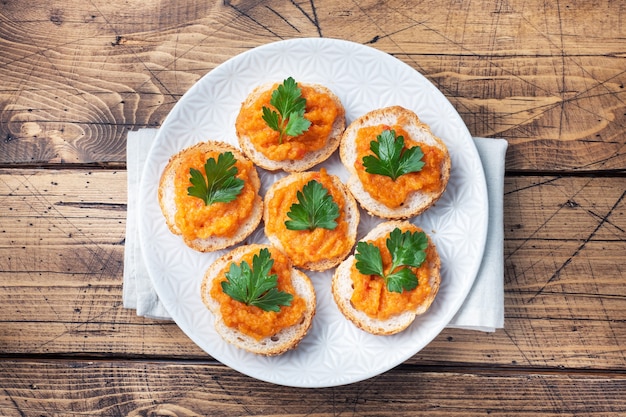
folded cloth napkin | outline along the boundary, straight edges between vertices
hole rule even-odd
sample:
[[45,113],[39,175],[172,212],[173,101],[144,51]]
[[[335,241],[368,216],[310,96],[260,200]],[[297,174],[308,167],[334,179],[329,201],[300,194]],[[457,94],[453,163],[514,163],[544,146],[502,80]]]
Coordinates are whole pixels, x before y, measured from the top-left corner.
[[[484,169],[487,182],[489,205],[489,218],[488,235],[483,260],[474,284],[463,305],[447,327],[493,332],[504,325],[503,277],[504,273],[503,260],[503,196],[504,158],[508,143],[502,139],[474,138]],[[139,242],[137,194],[144,163],[152,142],[156,135],[158,129],[143,129],[135,132],[129,132],[127,140],[127,164],[128,192],[123,293],[123,303],[124,307],[136,310],[137,315],[157,319],[169,319],[170,317],[156,293],[144,263]]]
[[460,309],[446,327],[468,329],[491,332],[504,327],[504,264],[503,243],[504,239],[503,226],[503,195],[504,163],[508,142],[503,139],[491,139],[474,137],[474,141],[481,159],[486,179],[489,205],[489,217],[488,230],[483,259],[473,286]]
[[138,193],[144,164],[158,129],[143,129],[135,132],[129,132],[127,140],[127,174],[128,192],[124,266],[123,287],[123,304],[125,308],[136,309],[137,315],[155,319],[170,319],[170,316],[157,295],[144,262],[139,240],[139,224]]

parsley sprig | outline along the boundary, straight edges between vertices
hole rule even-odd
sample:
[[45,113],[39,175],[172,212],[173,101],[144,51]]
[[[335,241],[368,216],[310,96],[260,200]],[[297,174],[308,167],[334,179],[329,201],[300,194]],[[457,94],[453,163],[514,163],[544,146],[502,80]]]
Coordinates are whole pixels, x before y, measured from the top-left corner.
[[415,232],[407,231],[403,233],[399,228],[395,228],[390,234],[386,241],[386,246],[392,257],[392,262],[387,274],[384,270],[380,249],[372,243],[362,241],[357,244],[356,267],[359,272],[365,275],[376,275],[381,277],[385,282],[387,289],[391,292],[396,292],[400,293],[404,290],[409,291],[417,287],[418,283],[417,277],[409,267],[419,267],[426,260],[426,249],[428,245],[428,240],[424,232]]
[[404,136],[396,136],[396,131],[385,129],[377,136],[376,140],[370,142],[370,149],[375,155],[368,155],[363,157],[362,161],[368,173],[384,175],[390,177],[395,181],[399,176],[413,172],[419,172],[425,164],[421,159],[424,155],[420,147],[416,146],[404,150]]
[[226,274],[227,281],[222,281],[221,285],[224,292],[232,298],[245,304],[258,307],[266,311],[280,312],[280,306],[290,306],[293,298],[292,294],[278,290],[277,285],[278,276],[275,274],[269,274],[274,263],[268,248],[262,248],[259,253],[253,256],[252,269],[247,261],[243,261],[238,265],[234,262],[230,264],[229,270]]
[[289,77],[280,85],[272,93],[270,104],[275,107],[278,113],[270,108],[263,106],[263,119],[267,124],[271,128],[279,133],[279,142],[281,144],[285,136],[296,137],[309,129],[311,122],[304,117],[306,105],[306,100],[301,94],[301,90],[293,78]]
[[217,161],[213,158],[209,158],[206,162],[204,166],[205,175],[195,168],[190,168],[190,181],[192,186],[188,188],[188,195],[200,198],[205,202],[205,205],[210,205],[215,202],[230,202],[237,198],[244,186],[244,181],[236,177],[238,170],[235,165],[236,160],[232,152],[227,152],[218,155]]
[[313,230],[317,228],[323,228],[332,230],[336,228],[337,224],[336,220],[339,216],[339,207],[327,190],[322,184],[315,180],[311,180],[303,187],[302,191],[298,191],[296,195],[298,202],[291,205],[290,210],[287,215],[291,220],[284,221],[286,228],[290,230]]

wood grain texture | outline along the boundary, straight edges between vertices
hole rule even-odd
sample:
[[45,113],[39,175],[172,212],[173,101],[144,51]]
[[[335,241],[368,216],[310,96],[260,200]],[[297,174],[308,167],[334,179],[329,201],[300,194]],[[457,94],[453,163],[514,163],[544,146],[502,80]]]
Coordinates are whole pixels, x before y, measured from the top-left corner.
[[[284,416],[392,415],[473,416],[622,416],[626,409],[626,286],[626,153],[626,4],[612,0],[581,2],[525,0],[422,1],[390,0],[353,1],[191,0],[149,2],[136,0],[0,0],[0,353],[0,416],[224,416],[247,415]],[[127,208],[126,139],[128,131],[160,126],[176,102],[204,75],[233,56],[269,42],[300,37],[342,38],[385,51],[423,74],[452,102],[473,135],[508,139],[504,196],[505,327],[492,333],[447,328],[425,348],[396,368],[361,383],[325,389],[296,389],[273,385],[239,374],[202,352],[173,322],[141,318],[122,304]]]
[[[94,170],[14,170],[0,170],[0,306],[0,355],[52,355],[200,359],[208,357],[172,323],[139,318],[121,305],[124,242],[126,222],[126,171]],[[408,362],[413,364],[454,363],[546,368],[626,369],[626,358],[622,344],[626,337],[626,290],[623,285],[624,269],[623,255],[626,251],[626,205],[622,178],[550,177],[507,177],[505,184],[505,329],[492,334],[448,329]]]
[[626,387],[626,377],[622,374],[597,375],[553,373],[513,373],[506,375],[496,372],[454,368],[436,371],[431,368],[404,366],[392,374],[385,374],[363,382],[334,388],[316,389],[287,388],[258,381],[218,365],[207,363],[183,363],[84,361],[69,361],[62,363],[39,361],[0,361],[0,386],[5,388],[0,400],[0,413],[6,417],[51,415],[76,416],[86,414],[108,416],[236,416],[247,415],[320,416],[357,415],[396,416],[401,415],[458,416],[479,415],[502,416],[576,416],[587,415],[620,416],[626,408],[626,398],[622,395]]
[[415,3],[401,0],[344,3],[327,0],[299,3],[273,1],[177,2],[146,2],[118,0],[79,2],[4,0],[0,9],[0,80],[0,164],[39,164],[124,162],[127,131],[161,124],[173,105],[199,78],[235,54],[269,42],[296,37],[335,37],[369,45],[394,55],[426,76],[449,98],[475,136],[506,137],[511,144],[506,163],[509,170],[572,171],[625,171],[626,93],[624,6],[613,1],[563,3],[538,1],[512,2],[497,1],[449,2],[444,6],[432,0]]

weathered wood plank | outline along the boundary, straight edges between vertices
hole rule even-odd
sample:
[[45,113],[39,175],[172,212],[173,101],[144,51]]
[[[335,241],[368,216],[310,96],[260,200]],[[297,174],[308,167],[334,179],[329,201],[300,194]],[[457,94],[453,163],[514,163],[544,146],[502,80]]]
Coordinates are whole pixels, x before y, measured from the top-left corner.
[[159,4],[116,0],[87,5],[75,1],[53,7],[41,0],[29,2],[6,1],[0,14],[0,77],[4,82],[0,94],[0,163],[45,164],[125,161],[125,141],[128,130],[160,125],[174,104],[200,77],[235,54],[268,42],[295,37],[320,36],[339,38],[367,44],[394,55],[426,76],[447,96],[464,119],[472,135],[505,137],[512,142],[506,165],[512,170],[607,171],[625,169],[626,85],[623,56],[626,26],[620,24],[626,11],[609,0],[560,6],[536,0],[520,4],[485,1],[447,4],[444,14],[438,2],[377,1],[359,5],[339,3],[327,0],[310,4],[235,1],[212,4],[190,0],[171,5],[162,13]]
[[210,415],[230,416],[249,415],[296,416],[376,415],[381,416],[414,415],[445,416],[487,415],[494,416],[571,416],[590,415],[619,416],[626,408],[626,379],[623,374],[503,373],[496,371],[477,371],[470,368],[436,370],[406,366],[363,382],[340,387],[316,389],[292,388],[269,384],[243,376],[225,367],[208,363],[73,361],[62,362],[30,361],[2,361],[0,365],[0,385],[5,393],[0,397],[0,414],[7,416],[74,415],[131,416],[166,415],[187,416]]
[[536,176],[534,177],[506,177],[504,195],[505,237],[509,240],[517,240],[523,242],[537,240],[574,240],[582,243],[593,240],[598,241],[624,240],[624,233],[626,189],[626,179],[619,177],[611,178],[587,177]]
[[[21,170],[0,170],[0,286],[0,354],[13,356],[26,354],[198,358],[207,358],[173,323],[136,318],[134,312],[122,308],[122,279],[125,230],[126,176],[125,171]],[[537,367],[565,367],[599,369],[626,369],[626,360],[622,344],[626,337],[626,297],[623,256],[626,251],[626,223],[623,178],[507,177],[505,183],[505,329],[492,334],[448,329],[408,363],[461,363]]]
[[[466,330],[446,329],[425,348],[408,360],[406,364],[423,365],[464,365],[515,368],[561,369],[565,368],[595,370],[626,370],[626,360],[622,342],[626,336],[625,325],[618,320],[593,320],[582,318],[561,319],[549,318],[533,318],[512,316],[506,318],[505,329],[490,334]],[[180,360],[205,360],[211,357],[188,339],[174,323],[137,318],[117,304],[113,307],[99,303],[76,306],[75,321],[50,321],[35,317],[28,317],[26,321],[0,321],[3,336],[0,342],[0,355],[12,357],[39,355],[68,357],[133,358]],[[18,315],[24,315],[21,311],[8,308]],[[48,309],[44,305],[42,312]]]
[[[401,0],[286,2],[263,0],[148,2],[136,0],[46,1],[3,0],[0,4],[0,284],[0,416],[129,415],[275,415],[460,415],[619,416],[626,410],[626,290],[624,285],[626,242],[626,73],[625,69],[626,7],[612,0],[588,2],[498,1],[409,2]],[[446,328],[432,343],[397,368],[362,383],[327,389],[293,389],[268,384],[242,375],[220,364],[193,344],[173,322],[143,319],[122,307],[122,280],[126,219],[125,152],[127,131],[159,126],[179,98],[202,76],[232,56],[268,42],[306,36],[346,39],[386,51],[420,72],[447,96],[474,135],[509,139],[504,201],[505,328],[490,334]],[[64,170],[22,168],[63,166]]]

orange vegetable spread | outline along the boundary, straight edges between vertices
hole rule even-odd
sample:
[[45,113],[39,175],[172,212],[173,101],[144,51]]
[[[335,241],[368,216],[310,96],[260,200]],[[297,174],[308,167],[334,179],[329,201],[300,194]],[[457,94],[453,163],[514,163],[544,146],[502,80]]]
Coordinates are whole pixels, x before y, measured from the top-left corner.
[[236,176],[244,181],[244,187],[236,199],[228,203],[215,202],[207,206],[201,198],[188,195],[187,189],[191,186],[190,179],[190,168],[195,168],[205,175],[204,165],[209,158],[217,159],[220,152],[203,152],[199,150],[193,150],[183,154],[179,167],[176,172],[175,185],[175,201],[177,209],[175,218],[175,222],[184,237],[190,240],[198,238],[204,239],[213,236],[228,237],[234,235],[243,222],[248,218],[254,206],[257,192],[249,179],[255,169],[252,163],[246,160],[237,160],[235,165],[238,171]]
[[[438,148],[414,141],[401,126],[393,126],[379,125],[363,127],[358,131],[356,140],[357,154],[357,159],[355,163],[355,168],[364,188],[373,198],[391,208],[396,208],[403,204],[411,192],[418,191],[430,192],[440,190],[443,186],[441,178],[441,165],[444,159],[444,153]],[[403,136],[405,149],[419,145],[424,155],[422,159],[425,164],[421,171],[402,175],[394,180],[388,176],[366,173],[362,160],[365,155],[374,155],[370,148],[370,143],[384,130],[395,130],[397,136]]]
[[[418,306],[427,298],[431,291],[429,283],[430,270],[429,266],[434,256],[436,256],[434,247],[430,244],[426,250],[426,261],[418,268],[411,268],[418,278],[418,285],[415,289],[398,293],[388,291],[383,278],[376,275],[363,275],[355,267],[356,262],[352,265],[351,276],[354,286],[354,290],[351,301],[355,309],[365,312],[369,316],[376,319],[384,320],[394,315],[414,309]],[[387,236],[369,242],[380,248],[384,268],[386,273],[392,262],[390,253],[386,247]],[[420,231],[421,229],[414,227],[402,230]]]
[[[345,255],[351,249],[351,244],[347,238],[348,232],[348,224],[344,210],[345,202],[343,193],[336,188],[325,169],[321,169],[320,172],[313,172],[308,176],[303,176],[299,181],[295,181],[288,186],[276,190],[272,199],[266,202],[269,212],[269,220],[266,225],[267,232],[278,237],[282,244],[285,251],[295,265],[300,266],[310,262],[316,262],[326,259],[330,259]],[[333,229],[316,228],[312,230],[288,230],[283,222],[290,219],[286,216],[292,205],[298,202],[296,194],[311,180],[316,180],[326,188],[339,208],[340,216],[336,219],[337,227]]]
[[335,119],[344,112],[343,108],[338,107],[332,98],[328,95],[317,91],[311,87],[299,85],[301,92],[306,101],[306,107],[304,117],[311,122],[309,129],[297,137],[286,137],[279,144],[279,133],[269,127],[262,118],[262,110],[263,106],[276,110],[270,103],[272,91],[278,87],[278,83],[270,89],[264,92],[249,106],[243,106],[236,120],[236,128],[239,135],[248,136],[255,149],[269,159],[277,161],[302,159],[309,152],[321,149],[326,145],[328,136],[332,130]]
[[[291,270],[290,263],[287,257],[278,250],[270,250],[271,256],[274,261],[270,274],[277,274],[278,290],[292,294],[293,298],[290,306],[281,306],[280,312],[267,311],[255,306],[249,306],[233,299],[222,291],[221,282],[226,280],[226,274],[230,267],[229,263],[220,273],[221,278],[214,280],[209,294],[220,303],[220,310],[224,321],[226,325],[258,340],[275,335],[283,329],[296,324],[301,320],[306,309],[306,303],[304,299],[296,295],[291,280]],[[253,256],[258,253],[253,252],[247,254],[236,263],[240,264],[244,259],[251,267]]]

